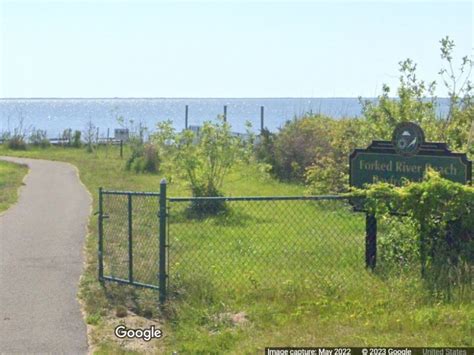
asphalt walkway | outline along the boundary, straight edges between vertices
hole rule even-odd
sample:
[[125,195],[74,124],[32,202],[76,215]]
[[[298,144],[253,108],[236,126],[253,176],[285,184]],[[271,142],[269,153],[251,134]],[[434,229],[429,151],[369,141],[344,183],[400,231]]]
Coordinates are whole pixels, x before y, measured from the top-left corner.
[[31,168],[22,187],[18,202],[0,216],[0,353],[52,353],[83,354],[88,352],[86,328],[77,298],[78,284],[83,268],[83,251],[91,202],[89,194],[79,179],[75,168],[70,164],[50,161],[4,157],[0,159],[26,164]]

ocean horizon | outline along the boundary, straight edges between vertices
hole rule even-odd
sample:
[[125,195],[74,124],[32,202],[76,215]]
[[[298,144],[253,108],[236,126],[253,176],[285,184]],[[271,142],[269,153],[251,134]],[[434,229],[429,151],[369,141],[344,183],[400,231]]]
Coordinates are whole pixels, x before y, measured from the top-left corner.
[[[362,115],[362,106],[360,100],[376,100],[376,98],[334,97],[310,98],[306,97],[266,98],[169,98],[138,97],[128,98],[120,97],[98,98],[0,98],[0,133],[11,132],[20,127],[25,133],[37,129],[45,130],[50,138],[59,137],[65,129],[85,131],[87,123],[91,122],[98,128],[100,137],[113,136],[114,129],[140,125],[147,128],[149,132],[153,132],[158,122],[171,120],[176,130],[182,130],[185,126],[185,111],[188,106],[188,126],[200,126],[206,121],[213,120],[224,113],[224,106],[227,107],[227,119],[234,132],[245,133],[247,121],[251,123],[253,131],[259,132],[261,123],[261,107],[264,106],[264,126],[274,133],[288,121],[302,116],[307,113],[322,114],[338,119],[343,117],[354,118]],[[447,110],[447,99],[439,98],[438,113],[441,117]]]

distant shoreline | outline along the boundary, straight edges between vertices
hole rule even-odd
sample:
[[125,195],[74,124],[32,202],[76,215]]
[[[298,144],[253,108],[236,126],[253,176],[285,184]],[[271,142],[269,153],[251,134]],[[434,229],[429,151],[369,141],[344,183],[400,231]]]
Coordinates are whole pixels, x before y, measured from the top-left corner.
[[[118,127],[117,118],[121,117],[131,125],[140,123],[151,129],[159,122],[170,120],[177,130],[189,125],[200,125],[207,120],[214,120],[225,112],[227,121],[232,125],[233,132],[246,133],[246,122],[250,122],[253,127],[265,127],[271,132],[276,131],[289,121],[307,114],[320,114],[337,119],[362,117],[365,101],[377,104],[377,98],[275,98],[158,98],[36,98],[0,98],[0,131],[10,131],[21,118],[23,127],[34,127],[48,132],[55,137],[66,128],[81,130],[89,121],[104,131]],[[448,105],[446,99],[438,98],[435,103],[437,113],[440,117],[446,114]]]
[[[308,99],[306,100],[329,99],[341,100],[348,99],[360,99],[364,100],[369,99],[377,99],[377,97],[14,97],[8,98],[0,98],[0,101],[27,100],[260,100],[289,99]],[[438,97],[435,99],[443,99],[441,100],[449,99],[449,97]],[[397,97],[390,97],[390,99],[397,99]],[[430,99],[428,96],[424,99]]]
[[[359,97],[13,97],[11,98],[0,98],[0,100],[123,100],[138,99],[145,100],[168,99],[190,100],[203,99],[216,99],[220,100],[224,99],[239,100],[254,100],[277,99],[359,99]],[[362,99],[374,99],[377,97],[362,97]]]

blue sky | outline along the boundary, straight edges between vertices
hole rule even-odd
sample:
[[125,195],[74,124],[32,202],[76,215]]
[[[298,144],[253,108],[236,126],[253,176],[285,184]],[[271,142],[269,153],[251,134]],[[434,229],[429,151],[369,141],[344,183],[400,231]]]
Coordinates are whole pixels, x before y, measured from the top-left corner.
[[[448,34],[455,41],[457,59],[473,53],[473,4],[469,1],[397,2],[245,1],[195,2],[173,1],[17,1],[0,0],[0,97],[342,97],[375,96],[380,93],[383,82],[396,87],[398,75],[398,62],[408,56],[418,63],[420,77],[427,80],[437,79],[440,67],[439,40]],[[447,93],[440,86],[438,94],[442,96]]]

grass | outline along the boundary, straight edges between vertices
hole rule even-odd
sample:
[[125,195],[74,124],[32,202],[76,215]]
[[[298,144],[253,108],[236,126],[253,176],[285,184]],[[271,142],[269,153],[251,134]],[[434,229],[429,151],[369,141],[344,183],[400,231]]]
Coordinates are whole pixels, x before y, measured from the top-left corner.
[[[91,339],[98,353],[129,353],[145,351],[191,353],[253,353],[267,346],[350,346],[473,346],[474,309],[471,298],[449,303],[428,297],[419,278],[408,273],[391,277],[367,272],[363,266],[364,238],[364,218],[337,202],[299,203],[230,202],[230,214],[200,219],[187,218],[187,203],[171,202],[169,228],[171,301],[162,309],[157,309],[157,295],[153,291],[108,284],[104,290],[97,281],[97,219],[91,218],[87,243],[87,267],[81,281],[80,293],[91,329]],[[155,175],[135,174],[124,170],[125,159],[119,159],[117,148],[101,149],[89,155],[84,149],[50,148],[13,152],[0,147],[0,154],[67,161],[77,166],[82,180],[94,197],[94,212],[97,206],[98,188],[144,191],[158,191],[161,176],[169,181],[168,196],[189,196],[187,185],[172,168]],[[277,182],[251,166],[239,166],[225,179],[225,195],[239,196],[300,195],[304,193],[302,186]],[[136,277],[146,282],[153,282],[156,274],[156,228],[151,222],[156,200],[135,199],[135,262],[142,256],[145,266],[136,270]],[[120,216],[125,210],[118,200],[107,200],[105,205],[114,221],[106,221],[106,235],[115,236],[106,246],[106,272],[126,277],[126,220]],[[145,348],[127,343],[119,343],[113,339],[113,325],[119,322],[131,322],[130,317],[117,318],[114,311],[121,305],[139,315],[139,320],[159,323],[165,334],[165,339],[147,343]]]
[[12,163],[0,160],[0,213],[8,209],[11,205],[17,201],[18,195],[18,188],[22,185],[22,181],[28,170],[26,166]]

